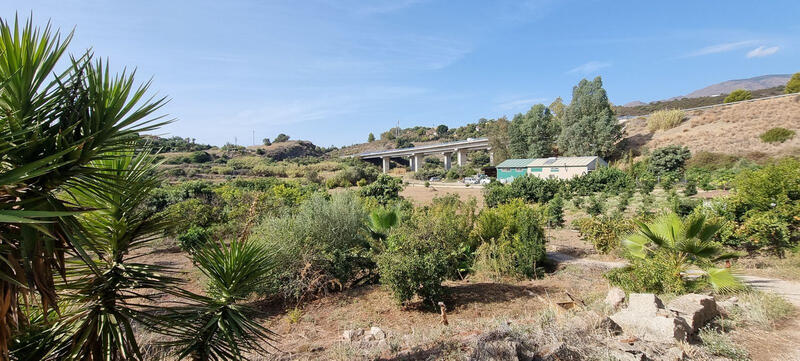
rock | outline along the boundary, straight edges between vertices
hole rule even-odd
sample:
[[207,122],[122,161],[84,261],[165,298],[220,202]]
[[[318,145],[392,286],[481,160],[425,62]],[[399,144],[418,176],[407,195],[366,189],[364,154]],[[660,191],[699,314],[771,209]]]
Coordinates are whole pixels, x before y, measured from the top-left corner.
[[372,334],[368,334],[364,336],[364,341],[370,342],[375,340],[375,338]]
[[609,317],[605,317],[599,324],[598,327],[599,329],[606,330],[613,335],[620,335],[623,331],[621,327]]
[[374,326],[370,328],[370,334],[377,340],[382,340],[386,338],[386,334],[381,328]]
[[343,336],[344,340],[349,342],[353,342],[359,339],[363,335],[364,331],[361,329],[354,329],[352,330],[347,330],[343,332]]
[[580,353],[572,349],[562,342],[555,343],[546,345],[539,350],[540,357],[542,361],[578,361],[582,360]]
[[612,287],[608,292],[605,299],[605,303],[615,309],[619,307],[624,303],[625,299],[625,292],[621,289],[616,287]]
[[683,318],[679,317],[667,317],[655,315],[649,315],[634,311],[628,310],[624,310],[610,316],[611,320],[620,326],[626,334],[634,335],[644,340],[656,342],[672,342],[673,340],[686,341],[687,335],[691,332],[691,328]]
[[661,360],[668,361],[682,361],[687,359],[686,353],[681,349],[677,347],[668,348],[660,358]]
[[645,294],[641,293],[630,293],[627,310],[643,315],[656,315],[659,309],[664,309],[663,303],[656,295],[648,293]]
[[691,328],[691,332],[695,333],[708,322],[719,315],[715,299],[711,296],[696,294],[688,294],[677,298],[668,303],[667,308],[677,314],[677,316],[684,318]]

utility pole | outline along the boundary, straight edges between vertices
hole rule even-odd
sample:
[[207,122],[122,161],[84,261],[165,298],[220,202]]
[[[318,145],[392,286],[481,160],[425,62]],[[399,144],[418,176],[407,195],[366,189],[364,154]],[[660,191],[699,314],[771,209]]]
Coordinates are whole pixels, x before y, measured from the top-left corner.
[[253,130],[252,133],[252,145],[256,146],[254,145],[256,145],[255,138],[255,130]]
[[238,145],[238,137],[235,137],[234,140],[234,145]]

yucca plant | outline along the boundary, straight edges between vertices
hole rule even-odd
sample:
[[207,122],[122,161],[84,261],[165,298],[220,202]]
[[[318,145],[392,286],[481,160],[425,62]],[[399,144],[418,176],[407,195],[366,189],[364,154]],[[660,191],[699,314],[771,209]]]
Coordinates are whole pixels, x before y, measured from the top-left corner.
[[179,294],[178,279],[172,275],[175,271],[167,267],[138,262],[131,253],[159,238],[170,224],[169,219],[161,213],[153,213],[144,206],[149,196],[160,184],[158,164],[147,148],[136,153],[132,149],[115,152],[102,159],[91,162],[89,166],[99,169],[103,177],[102,183],[84,184],[66,189],[71,201],[93,210],[79,215],[78,219],[89,245],[97,253],[67,269],[66,299],[80,305],[79,310],[67,318],[73,325],[70,359],[83,360],[130,360],[143,359],[132,328],[135,321],[147,326],[154,323],[150,312],[157,298],[167,293]]
[[24,24],[15,19],[13,26],[0,18],[0,269],[0,335],[0,360],[8,359],[8,345],[13,332],[28,322],[18,303],[23,293],[35,293],[44,313],[58,305],[54,277],[55,272],[64,275],[66,254],[75,256],[89,263],[93,245],[83,235],[74,215],[88,209],[62,199],[59,194],[66,189],[75,186],[101,183],[106,176],[90,164],[94,161],[113,157],[113,152],[124,148],[142,132],[152,130],[165,123],[150,115],[164,104],[164,99],[145,99],[148,83],[135,87],[132,73],[112,77],[106,64],[93,61],[90,53],[72,59],[64,71],[54,69],[65,53],[72,35],[63,38],[48,25],[42,29],[34,27],[31,20]]
[[687,271],[693,266],[705,271],[703,277],[710,283],[715,290],[722,291],[737,289],[743,286],[741,282],[731,273],[730,269],[717,267],[718,262],[737,257],[736,253],[725,252],[722,246],[713,241],[713,237],[720,228],[720,225],[706,222],[705,216],[699,215],[688,217],[684,219],[673,213],[668,213],[650,223],[636,222],[637,226],[635,233],[625,237],[621,243],[631,256],[646,260],[656,257],[667,264],[675,271],[675,276],[682,277],[687,275]]
[[264,277],[271,272],[270,252],[259,243],[248,241],[235,241],[228,244],[217,242],[211,242],[196,252],[193,257],[194,262],[207,279],[207,296],[193,295],[191,305],[172,309],[165,322],[161,326],[161,332],[170,335],[175,339],[164,343],[166,346],[175,348],[178,359],[190,359],[195,361],[244,360],[248,352],[269,352],[265,347],[271,345],[276,335],[258,323],[253,317],[255,310],[243,303],[253,292],[263,286]]

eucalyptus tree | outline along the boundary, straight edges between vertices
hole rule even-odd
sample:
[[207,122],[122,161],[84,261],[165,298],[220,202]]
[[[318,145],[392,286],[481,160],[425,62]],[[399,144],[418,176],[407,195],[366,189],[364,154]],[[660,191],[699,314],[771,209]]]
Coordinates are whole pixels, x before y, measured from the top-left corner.
[[561,132],[558,140],[559,152],[570,156],[583,156],[594,155],[606,157],[614,153],[617,143],[622,137],[621,128],[615,116],[605,90],[602,85],[602,79],[598,76],[593,81],[581,80],[578,85],[573,88],[572,100],[564,112],[561,123]]

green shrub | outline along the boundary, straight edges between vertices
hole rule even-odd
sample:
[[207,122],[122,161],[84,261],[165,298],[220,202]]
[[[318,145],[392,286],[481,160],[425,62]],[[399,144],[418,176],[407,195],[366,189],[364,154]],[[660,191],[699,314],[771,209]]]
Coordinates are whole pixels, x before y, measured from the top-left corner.
[[166,173],[168,176],[177,177],[185,176],[186,174],[185,170],[181,168],[171,168],[167,170]]
[[370,277],[374,264],[367,254],[369,245],[365,236],[366,214],[357,197],[351,192],[341,192],[331,196],[329,201],[324,194],[317,193],[301,204],[294,213],[265,219],[253,230],[249,240],[261,243],[268,249],[273,251],[274,270],[267,276],[268,283],[265,289],[260,291],[269,295],[281,295],[291,299],[301,299],[306,296],[341,289],[364,277]]
[[546,241],[542,226],[543,220],[541,211],[525,204],[518,199],[492,208],[488,208],[483,210],[478,217],[470,236],[474,244],[479,244],[476,254],[475,268],[477,272],[493,277],[509,276],[514,277],[535,277],[538,273],[545,256],[545,245]]
[[794,137],[795,131],[784,128],[779,127],[775,127],[770,129],[764,133],[760,135],[760,139],[764,142],[769,143],[782,143]]
[[211,236],[211,232],[204,228],[196,226],[192,226],[192,227],[182,234],[178,236],[178,241],[181,247],[184,251],[191,252],[198,249],[202,248],[209,240]]
[[547,203],[546,214],[547,212],[547,222],[549,227],[562,227],[564,223],[564,203],[563,199],[560,194],[556,194],[556,196]]
[[605,207],[602,201],[597,197],[593,195],[588,198],[588,204],[585,209],[587,213],[592,216],[597,216],[603,214]]
[[695,181],[693,180],[688,180],[684,188],[683,192],[685,196],[692,196],[697,194],[697,186]]
[[191,154],[191,159],[193,163],[205,163],[209,162],[213,160],[212,156],[208,153],[204,151],[196,151]]
[[392,177],[386,174],[381,174],[374,182],[360,189],[360,195],[363,197],[371,197],[376,199],[380,205],[385,205],[398,199],[399,199],[399,193],[402,189],[402,180],[399,178]]
[[368,183],[365,178],[364,180],[362,177],[356,184],[359,187],[364,187],[368,185]]
[[219,219],[213,207],[204,203],[200,199],[192,198],[168,206],[165,211],[171,218],[175,220],[175,225],[169,229],[168,235],[175,236],[182,234],[194,227],[207,227]]
[[724,103],[729,103],[752,99],[752,94],[750,91],[743,89],[736,89],[729,94],[724,100]]
[[687,117],[684,111],[677,109],[673,109],[671,110],[659,110],[650,114],[647,120],[647,127],[652,132],[659,130],[665,130],[673,128],[680,124]]
[[675,145],[671,145],[666,147],[658,148],[652,152],[648,160],[649,169],[652,174],[656,176],[661,176],[672,173],[682,173],[686,162],[691,157],[691,153],[687,147]]
[[611,252],[619,248],[619,242],[620,238],[633,230],[633,221],[618,217],[614,217],[602,216],[600,217],[586,217],[577,219],[573,223],[579,232],[582,239],[592,244],[598,252],[606,254]]
[[781,257],[785,250],[793,245],[791,241],[791,235],[788,223],[775,211],[769,212],[761,212],[755,214],[744,221],[738,231],[742,241],[740,245],[749,251],[762,250],[767,250]]
[[613,167],[601,167],[582,176],[573,178],[566,183],[570,191],[580,195],[587,195],[598,192],[611,193],[618,193],[633,186],[633,180],[628,173]]
[[627,292],[642,293],[652,293],[661,294],[668,293],[681,294],[687,292],[687,286],[678,273],[677,275],[673,266],[656,257],[651,260],[632,260],[628,266],[614,269],[606,273],[605,276],[612,285],[619,287]]
[[784,93],[787,94],[797,93],[800,92],[800,72],[792,75],[792,76],[785,86]]
[[442,283],[450,273],[448,256],[442,248],[438,247],[436,243],[429,240],[399,233],[393,233],[387,241],[393,246],[378,257],[377,261],[381,282],[391,290],[394,298],[399,304],[405,304],[410,301],[416,296],[420,297],[426,305],[433,307],[444,295],[444,288]]

